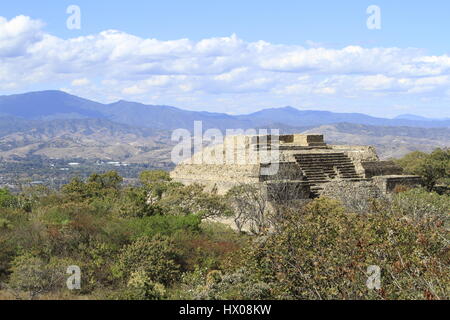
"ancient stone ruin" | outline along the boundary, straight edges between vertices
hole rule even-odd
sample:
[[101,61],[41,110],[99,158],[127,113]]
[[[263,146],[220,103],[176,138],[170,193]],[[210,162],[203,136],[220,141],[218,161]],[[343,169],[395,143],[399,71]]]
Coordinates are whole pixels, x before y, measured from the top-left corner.
[[326,145],[323,135],[296,135],[268,136],[227,136],[222,144],[208,147],[178,165],[171,175],[174,180],[186,184],[198,183],[204,185],[210,190],[214,190],[221,194],[225,193],[234,186],[245,184],[256,184],[266,187],[267,195],[271,201],[283,201],[309,199],[319,197],[325,188],[329,189],[330,185],[340,186],[342,183],[368,185],[378,188],[382,193],[390,193],[399,185],[413,187],[421,184],[421,177],[404,175],[403,170],[391,161],[380,161],[373,146]]

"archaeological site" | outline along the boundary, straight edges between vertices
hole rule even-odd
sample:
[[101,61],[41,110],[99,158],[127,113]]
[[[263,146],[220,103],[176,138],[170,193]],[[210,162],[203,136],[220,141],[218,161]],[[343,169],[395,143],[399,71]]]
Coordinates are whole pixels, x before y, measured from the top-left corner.
[[380,161],[375,149],[369,146],[329,145],[325,143],[323,135],[308,135],[295,134],[276,136],[229,136],[225,138],[223,144],[206,147],[201,151],[178,165],[171,175],[174,180],[188,185],[196,183],[204,185],[210,190],[214,190],[223,195],[234,186],[249,184],[262,186],[266,189],[269,200],[276,201],[304,200],[320,197],[325,190],[333,190],[338,194],[343,185],[359,188],[369,188],[378,190],[380,194],[392,193],[397,186],[415,187],[421,184],[421,177],[404,175],[402,169],[391,161]]

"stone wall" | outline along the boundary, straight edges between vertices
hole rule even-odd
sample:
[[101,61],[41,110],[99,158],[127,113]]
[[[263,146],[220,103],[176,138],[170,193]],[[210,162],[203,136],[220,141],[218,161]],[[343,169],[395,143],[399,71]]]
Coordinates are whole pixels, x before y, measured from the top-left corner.
[[417,176],[395,175],[391,176],[378,176],[372,178],[373,184],[379,188],[385,193],[392,193],[397,186],[404,186],[412,188],[418,187],[422,186],[423,182],[421,178]]
[[[272,146],[269,136],[227,136],[224,140],[224,144],[207,147],[179,165],[171,173],[171,177],[176,181],[186,184],[200,183],[206,186],[208,190],[217,190],[220,194],[224,194],[234,186],[245,184],[263,184],[268,188],[271,199],[305,199],[318,194],[322,188],[321,184],[328,180],[316,176],[324,170],[331,180],[348,178],[346,186],[350,186],[356,190],[367,189],[367,184],[371,184],[383,192],[392,192],[396,185],[416,186],[420,184],[419,178],[414,176],[401,176],[401,169],[391,162],[380,162],[374,148],[370,146],[329,146],[324,143],[324,137],[320,135],[286,135],[277,137],[279,142]],[[266,169],[271,166],[278,168],[277,174],[267,173]],[[339,193],[341,185],[335,184],[330,187]],[[332,169],[338,170],[340,174],[336,177],[332,176]],[[366,183],[359,184],[363,179],[371,180]],[[336,161],[336,167],[331,168],[332,161]],[[270,154],[274,156],[271,160]]]
[[365,161],[361,163],[365,173],[365,178],[372,178],[376,176],[402,175],[404,170],[395,163],[396,162],[390,161]]
[[337,145],[332,145],[331,148],[335,151],[343,152],[351,159],[355,166],[356,172],[361,175],[365,175],[365,171],[362,162],[375,161],[379,161],[379,158],[374,147],[370,146],[359,146]]

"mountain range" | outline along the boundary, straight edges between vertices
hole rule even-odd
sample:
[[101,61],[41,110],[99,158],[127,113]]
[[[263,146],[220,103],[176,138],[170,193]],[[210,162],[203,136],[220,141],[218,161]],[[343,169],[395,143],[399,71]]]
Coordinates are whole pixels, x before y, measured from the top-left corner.
[[34,155],[39,155],[54,158],[82,158],[105,159],[133,162],[160,162],[164,165],[170,162],[170,150],[174,143],[170,139],[172,130],[180,128],[192,130],[195,121],[203,121],[203,129],[212,128],[220,129],[277,128],[285,133],[298,132],[323,133],[329,143],[373,145],[377,148],[382,158],[397,157],[414,150],[430,151],[436,147],[450,147],[450,119],[430,119],[413,115],[403,115],[393,119],[378,118],[358,113],[340,113],[300,110],[291,107],[267,109],[245,115],[232,115],[217,113],[188,111],[169,106],[147,105],[135,102],[121,101],[109,104],[104,104],[85,99],[59,91],[44,91],[6,96],[0,96],[0,157],[7,160]]
[[134,102],[120,101],[109,104],[103,104],[71,95],[61,91],[43,91],[7,96],[0,96],[0,115],[6,115],[31,120],[71,119],[96,118],[109,120],[118,123],[161,130],[173,130],[179,128],[192,128],[194,120],[203,121],[205,128],[231,129],[240,128],[252,128],[264,126],[272,126],[278,124],[298,127],[307,126],[314,126],[339,123],[349,123],[379,126],[402,126],[430,128],[435,127],[445,128],[450,126],[450,119],[441,120],[429,119],[412,115],[405,115],[392,119],[380,118],[358,113],[337,113],[322,111],[300,110],[290,107],[267,109],[245,115],[232,115],[217,113],[188,111],[169,106],[149,105]]

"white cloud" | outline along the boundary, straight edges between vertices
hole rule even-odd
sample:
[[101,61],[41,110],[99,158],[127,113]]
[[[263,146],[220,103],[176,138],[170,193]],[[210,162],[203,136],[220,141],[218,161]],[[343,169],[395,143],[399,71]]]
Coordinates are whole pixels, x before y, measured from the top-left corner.
[[[24,16],[19,16],[10,20],[0,17],[0,90],[24,90],[30,86],[60,83],[61,88],[71,85],[76,94],[85,94],[103,101],[120,95],[140,98],[144,102],[157,99],[159,103],[166,104],[185,101],[187,107],[191,101],[220,110],[222,101],[233,101],[233,107],[251,110],[266,104],[273,106],[300,103],[320,107],[327,102],[343,106],[349,99],[363,101],[371,100],[389,105],[406,105],[411,101],[418,103],[422,97],[432,98],[448,104],[450,79],[450,56],[427,56],[422,49],[382,48],[366,48],[351,45],[340,49],[325,48],[316,43],[306,48],[301,46],[272,44],[264,41],[246,42],[234,34],[229,37],[205,39],[196,42],[188,39],[165,41],[154,39],[145,39],[116,30],[109,30],[96,34],[68,39],[61,39],[45,32],[43,23]],[[89,79],[99,79],[98,86],[92,86]],[[385,95],[385,100],[376,100]]]
[[24,16],[18,16],[8,21],[4,17],[0,17],[0,58],[13,58],[25,54],[27,50],[34,44],[38,42],[42,39],[43,34],[41,30],[43,23],[37,20],[32,20],[31,18]]
[[80,78],[82,79],[77,79],[73,80],[71,84],[73,85],[71,86],[85,86],[90,84],[90,81],[86,78]]

